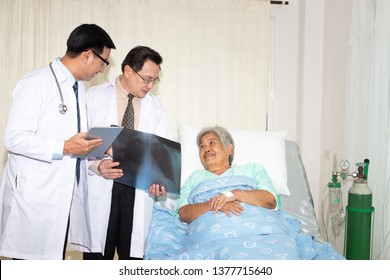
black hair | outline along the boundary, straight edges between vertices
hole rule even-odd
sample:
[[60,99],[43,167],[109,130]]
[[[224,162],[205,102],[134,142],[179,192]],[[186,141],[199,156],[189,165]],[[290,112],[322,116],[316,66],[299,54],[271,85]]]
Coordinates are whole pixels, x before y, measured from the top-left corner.
[[143,68],[145,61],[150,60],[159,66],[163,61],[163,60],[160,54],[154,50],[148,47],[144,46],[137,46],[130,50],[129,52],[123,61],[121,66],[122,74],[126,65],[129,65],[133,70],[137,72],[141,70]]
[[67,43],[67,54],[71,56],[76,56],[80,53],[85,51],[91,49],[95,51],[100,55],[103,51],[104,47],[112,49],[116,49],[116,48],[111,38],[106,31],[99,26],[95,24],[82,24],[73,30],[69,36]]

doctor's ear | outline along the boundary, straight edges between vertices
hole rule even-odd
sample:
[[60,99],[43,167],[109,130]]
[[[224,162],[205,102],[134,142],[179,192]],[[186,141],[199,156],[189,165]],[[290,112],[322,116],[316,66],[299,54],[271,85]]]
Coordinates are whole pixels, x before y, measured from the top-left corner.
[[81,54],[83,63],[86,65],[87,65],[89,60],[93,60],[94,56],[91,50],[87,50],[85,51]]
[[124,75],[127,77],[129,77],[132,72],[132,68],[128,65],[125,65],[124,70]]

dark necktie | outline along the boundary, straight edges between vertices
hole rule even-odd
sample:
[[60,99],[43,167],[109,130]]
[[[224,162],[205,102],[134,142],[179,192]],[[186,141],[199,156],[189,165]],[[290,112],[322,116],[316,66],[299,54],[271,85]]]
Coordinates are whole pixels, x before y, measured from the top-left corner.
[[[78,97],[78,83],[76,80],[73,86],[73,88],[75,95],[76,99],[77,115],[77,124],[78,132],[82,131],[81,130],[80,119],[80,115]],[[77,158],[76,161],[76,174],[77,184],[79,183],[80,175],[80,163],[81,159],[79,158]]]
[[128,94],[128,104],[124,114],[122,122],[122,126],[126,128],[134,129],[134,109],[132,103],[134,96],[130,94]]

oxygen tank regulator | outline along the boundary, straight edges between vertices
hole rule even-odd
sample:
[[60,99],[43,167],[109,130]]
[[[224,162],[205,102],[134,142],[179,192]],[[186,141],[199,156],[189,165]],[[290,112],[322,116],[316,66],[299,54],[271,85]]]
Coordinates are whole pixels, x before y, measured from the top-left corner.
[[[357,177],[357,173],[348,173],[349,166],[349,162],[346,160],[342,160],[338,166],[337,156],[335,154],[333,165],[332,178],[325,189],[327,192],[323,199],[323,205],[328,207],[327,209],[323,209],[324,224],[325,228],[327,241],[334,242],[339,235],[343,225],[345,221],[345,214],[343,209],[342,196],[341,182],[339,180],[340,176],[344,181],[348,176]],[[338,171],[339,166],[342,171]]]

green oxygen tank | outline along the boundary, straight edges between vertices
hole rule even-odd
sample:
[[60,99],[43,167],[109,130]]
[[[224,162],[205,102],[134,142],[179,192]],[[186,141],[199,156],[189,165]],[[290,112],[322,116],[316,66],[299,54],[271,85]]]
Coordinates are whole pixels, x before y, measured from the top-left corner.
[[365,168],[359,165],[358,174],[358,178],[354,180],[353,186],[348,190],[348,204],[346,208],[347,217],[346,215],[345,246],[345,256],[347,260],[367,260],[371,259],[371,251],[373,227],[373,221],[374,207],[372,207],[372,192],[367,183],[368,162],[369,162],[366,158],[365,163]]

